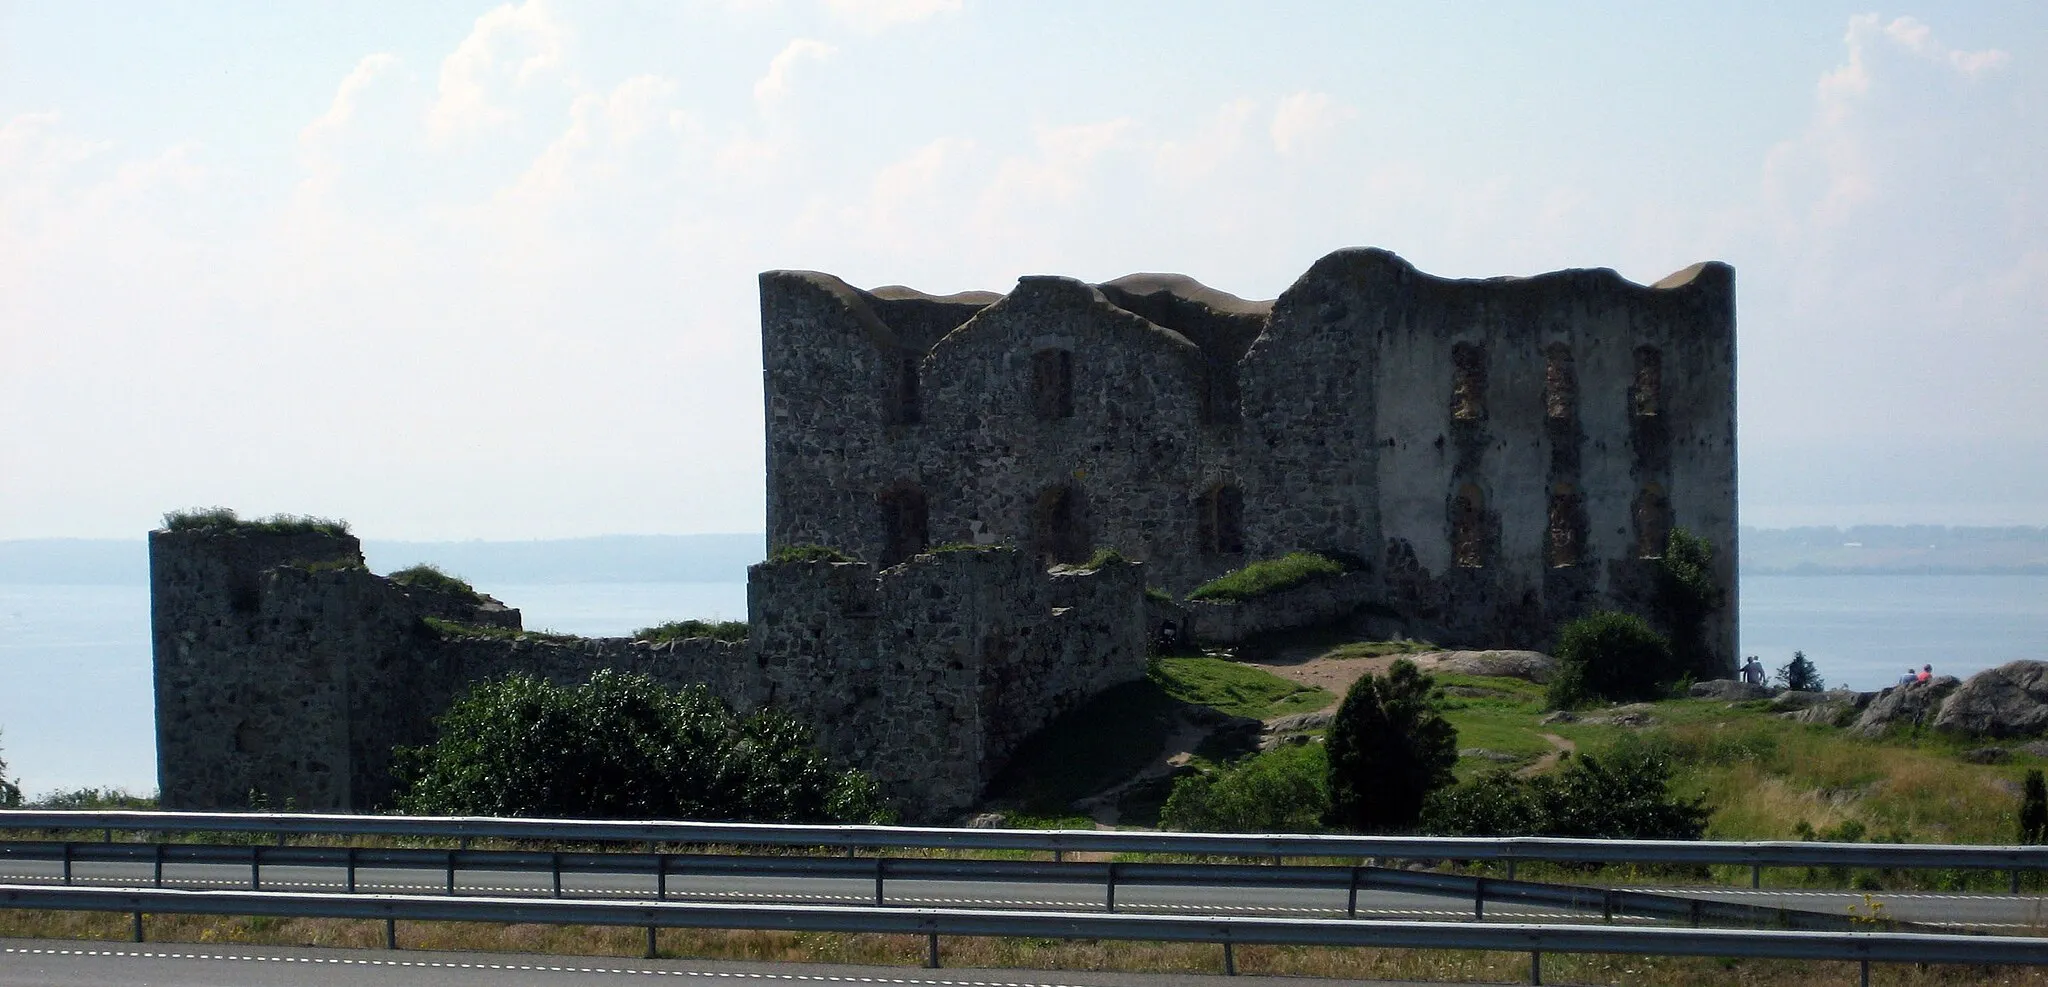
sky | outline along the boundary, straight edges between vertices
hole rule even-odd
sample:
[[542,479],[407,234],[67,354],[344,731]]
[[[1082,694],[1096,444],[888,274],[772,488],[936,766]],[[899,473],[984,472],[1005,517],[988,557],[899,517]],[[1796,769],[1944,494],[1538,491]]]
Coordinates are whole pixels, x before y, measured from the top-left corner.
[[0,2],[0,537],[137,537],[169,509],[210,505],[345,517],[367,538],[493,539],[760,530],[764,520],[757,271],[823,269],[863,286],[1006,290],[1020,275],[1057,272],[1098,282],[1136,271],[1177,271],[1244,297],[1273,298],[1318,257],[1341,246],[1385,246],[1432,274],[1472,278],[1602,266],[1644,283],[1708,258],[1737,268],[1741,509],[1743,524],[2048,524],[2048,67],[2048,6],[2029,0],[1875,9],[1829,3],[1444,4],[835,0],[528,0],[512,3]]

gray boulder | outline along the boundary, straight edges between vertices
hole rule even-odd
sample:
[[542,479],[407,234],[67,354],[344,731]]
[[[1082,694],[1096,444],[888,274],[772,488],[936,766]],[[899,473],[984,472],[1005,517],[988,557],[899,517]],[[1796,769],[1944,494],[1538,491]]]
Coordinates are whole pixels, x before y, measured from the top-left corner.
[[1879,692],[1852,724],[1852,728],[1865,737],[1876,738],[1894,724],[1915,725],[1931,725],[1943,702],[1961,683],[1953,676],[1940,676],[1927,683],[1895,686]]
[[1932,724],[1936,730],[1964,735],[2000,738],[2034,736],[2048,731],[2048,662],[2021,659],[1976,674],[1954,691],[1943,704]]
[[1733,679],[1716,679],[1691,684],[1688,695],[1692,698],[1731,701],[1747,700],[1767,698],[1771,696],[1771,691],[1767,687],[1754,685]]
[[1787,712],[1780,715],[1795,722],[1828,726],[1842,726],[1848,724],[1857,716],[1858,706],[1847,701],[1829,700],[1792,712]]
[[1541,684],[1549,682],[1558,664],[1554,658],[1541,652],[1520,650],[1491,650],[1487,651],[1458,651],[1441,653],[1430,671],[1477,676],[1513,677]]
[[1293,714],[1277,718],[1265,724],[1265,730],[1270,733],[1299,732],[1326,728],[1334,715],[1334,710],[1323,710],[1303,713]]

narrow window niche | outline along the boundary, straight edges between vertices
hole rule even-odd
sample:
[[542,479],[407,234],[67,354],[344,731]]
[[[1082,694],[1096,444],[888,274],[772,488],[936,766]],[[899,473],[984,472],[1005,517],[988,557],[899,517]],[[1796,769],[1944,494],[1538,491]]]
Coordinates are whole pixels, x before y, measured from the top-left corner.
[[914,425],[922,422],[919,357],[912,354],[899,354],[892,364],[885,404],[887,423],[891,425]]
[[1572,484],[1561,484],[1552,485],[1548,506],[1547,551],[1548,563],[1553,568],[1570,568],[1580,563],[1583,527],[1580,495]]
[[1032,514],[1032,534],[1034,551],[1044,563],[1078,563],[1086,560],[1091,551],[1092,539],[1084,524],[1080,492],[1069,485],[1062,484],[1043,488],[1034,502]]
[[1661,485],[1652,482],[1645,485],[1638,494],[1632,510],[1636,536],[1635,553],[1639,558],[1660,558],[1664,555],[1672,525],[1670,499]]
[[1034,352],[1032,362],[1032,399],[1035,412],[1039,418],[1049,420],[1071,418],[1074,413],[1073,380],[1073,353],[1065,349],[1045,349]]
[[928,545],[928,508],[925,493],[914,484],[902,483],[880,492],[876,497],[884,533],[884,545],[879,564],[886,567],[902,562],[925,550]]
[[1451,416],[1454,421],[1477,421],[1486,418],[1485,395],[1487,379],[1486,355],[1484,346],[1473,343],[1457,343],[1452,348],[1453,376]]
[[1450,515],[1451,541],[1454,566],[1467,568],[1478,568],[1486,566],[1484,527],[1484,495],[1476,484],[1467,483],[1458,487],[1452,499]]
[[1566,422],[1575,418],[1577,412],[1578,388],[1573,357],[1569,347],[1564,342],[1554,342],[1545,347],[1545,416],[1553,421]]
[[1238,555],[1244,552],[1243,526],[1243,499],[1241,491],[1232,484],[1219,484],[1204,492],[1199,501],[1199,538],[1203,553],[1211,555]]
[[1662,384],[1662,357],[1659,348],[1645,345],[1637,347],[1634,353],[1634,373],[1631,387],[1630,404],[1632,415],[1641,419],[1660,416],[1663,407]]

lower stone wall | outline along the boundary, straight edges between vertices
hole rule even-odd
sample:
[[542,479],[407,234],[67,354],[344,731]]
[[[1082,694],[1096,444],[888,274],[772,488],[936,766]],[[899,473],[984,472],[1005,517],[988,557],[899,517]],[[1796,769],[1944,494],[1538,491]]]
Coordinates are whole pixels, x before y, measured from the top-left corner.
[[1347,617],[1380,595],[1365,574],[1348,572],[1311,581],[1301,585],[1240,602],[1197,600],[1184,603],[1192,635],[1200,643],[1234,645],[1261,634],[1319,626]]

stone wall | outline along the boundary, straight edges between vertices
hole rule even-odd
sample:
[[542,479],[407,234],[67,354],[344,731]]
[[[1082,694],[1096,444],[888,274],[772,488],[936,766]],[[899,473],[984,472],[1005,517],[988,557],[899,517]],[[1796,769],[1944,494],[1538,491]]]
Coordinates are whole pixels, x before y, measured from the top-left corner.
[[[1116,563],[1095,571],[1046,571],[1018,550],[924,553],[879,574],[864,565],[798,562],[757,564],[749,573],[750,637],[744,644],[698,638],[659,644],[628,639],[516,635],[518,613],[488,598],[479,604],[403,586],[365,570],[353,537],[157,532],[151,535],[160,788],[163,806],[175,809],[242,808],[258,793],[272,806],[341,811],[389,807],[393,794],[391,749],[431,741],[433,719],[472,683],[520,671],[563,685],[580,683],[601,667],[645,673],[672,687],[696,682],[743,712],[775,706],[814,726],[825,750],[873,773],[910,821],[938,820],[972,805],[1023,738],[1107,686],[1143,676],[1146,645],[1141,567]],[[427,616],[499,631],[435,630]]]
[[1143,275],[1095,286],[1060,277],[1024,277],[1012,292],[927,299],[914,324],[898,314],[915,292],[865,293],[823,273],[773,272],[761,276],[771,545],[826,544],[885,567],[933,543],[1013,544],[1055,563],[1107,545],[1144,564],[1157,585],[1179,592],[1252,561],[1307,548],[1357,560],[1381,603],[1472,646],[1541,645],[1554,623],[1598,607],[1648,609],[1653,561],[1669,528],[1681,525],[1711,542],[1729,601],[1709,630],[1709,642],[1733,668],[1736,556],[1733,273],[1725,264],[1700,264],[1646,287],[1600,269],[1465,282],[1428,276],[1385,250],[1343,250],[1321,259],[1274,302],[1248,302],[1174,276]]

